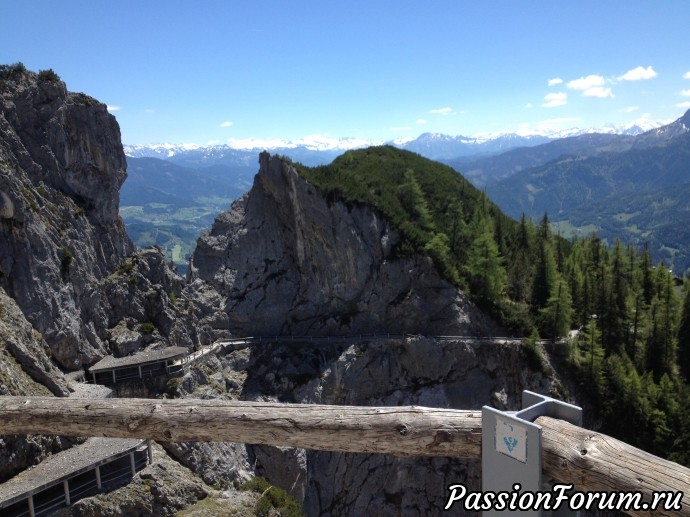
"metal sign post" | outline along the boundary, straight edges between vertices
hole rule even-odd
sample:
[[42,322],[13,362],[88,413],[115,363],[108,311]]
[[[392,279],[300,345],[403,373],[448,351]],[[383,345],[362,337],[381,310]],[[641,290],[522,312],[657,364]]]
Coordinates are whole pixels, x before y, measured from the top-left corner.
[[[522,399],[523,409],[518,412],[505,412],[486,406],[482,407],[482,492],[526,493],[550,490],[549,480],[542,477],[542,427],[532,422],[540,416],[548,416],[565,420],[575,425],[582,426],[582,410],[578,407],[549,397],[524,390]],[[541,517],[547,513],[540,510],[510,511],[514,515]],[[565,516],[577,515],[577,512],[562,509],[552,515]],[[497,516],[506,512],[492,510],[483,512],[484,517]],[[516,495],[517,501],[521,497]]]

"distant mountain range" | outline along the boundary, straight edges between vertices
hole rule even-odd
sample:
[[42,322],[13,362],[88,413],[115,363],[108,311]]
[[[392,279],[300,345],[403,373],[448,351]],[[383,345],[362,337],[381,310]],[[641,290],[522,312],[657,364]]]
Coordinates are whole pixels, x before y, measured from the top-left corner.
[[647,148],[662,144],[678,136],[685,134],[690,126],[687,115],[667,125],[655,127],[643,132],[638,132],[639,126],[635,126],[626,132],[593,133],[587,132],[552,140],[540,145],[518,147],[500,154],[483,157],[469,156],[441,160],[461,173],[478,187],[482,187],[496,183],[524,170],[545,165],[549,162],[565,156],[582,158],[637,149]]
[[259,151],[267,150],[274,154],[283,154],[298,162],[311,166],[329,163],[337,156],[350,149],[388,144],[417,153],[434,160],[450,160],[460,157],[496,155],[516,148],[535,146],[560,139],[583,135],[597,134],[634,136],[658,127],[660,123],[639,121],[633,124],[621,126],[608,126],[586,129],[572,129],[529,134],[501,133],[467,136],[453,136],[437,133],[424,133],[415,138],[404,138],[391,141],[371,141],[353,138],[335,139],[318,136],[308,137],[294,141],[249,139],[232,141],[224,145],[202,146],[194,144],[171,144],[125,145],[125,154],[135,158],[157,158],[171,161],[183,166],[234,165],[255,165]]
[[675,122],[632,137],[609,135],[561,140],[533,148],[515,150],[493,158],[466,164],[469,179],[481,172],[487,194],[510,216],[519,218],[523,213],[537,220],[547,213],[552,223],[566,236],[574,234],[586,235],[593,232],[610,241],[616,238],[640,246],[647,242],[656,261],[662,260],[680,275],[690,269],[690,211],[687,200],[690,189],[690,111]]
[[[597,231],[605,238],[617,238],[638,243],[652,241],[655,257],[684,270],[690,267],[690,252],[679,251],[677,239],[671,244],[659,211],[650,214],[649,208],[632,213],[622,208],[613,215],[609,213],[619,200],[633,206],[655,189],[670,188],[665,199],[674,206],[685,206],[668,200],[684,191],[673,187],[690,182],[687,153],[690,123],[690,113],[664,127],[653,123],[537,135],[500,134],[469,137],[425,133],[414,139],[399,139],[388,144],[449,164],[477,186],[485,189],[491,198],[508,214],[518,218],[524,213],[537,220],[546,212],[558,228],[567,233]],[[347,150],[382,143],[353,139],[332,139],[321,137],[309,137],[295,142],[248,140],[213,146],[163,144],[125,147],[129,166],[129,177],[121,191],[121,211],[132,239],[140,246],[159,244],[182,271],[199,233],[210,226],[215,216],[250,187],[258,167],[258,153],[265,149],[310,166],[326,164]],[[616,224],[634,219],[634,225]],[[672,217],[672,210],[663,212],[664,217]]]

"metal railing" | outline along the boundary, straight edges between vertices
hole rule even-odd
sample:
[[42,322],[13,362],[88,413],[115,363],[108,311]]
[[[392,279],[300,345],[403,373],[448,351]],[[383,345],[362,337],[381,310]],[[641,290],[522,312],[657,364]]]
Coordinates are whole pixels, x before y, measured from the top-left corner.
[[[362,333],[340,336],[307,336],[289,335],[251,336],[223,339],[202,347],[188,354],[167,367],[142,369],[141,375],[135,367],[115,369],[115,381],[113,381],[112,371],[97,373],[96,384],[112,385],[116,383],[165,375],[174,375],[182,372],[198,361],[219,350],[226,351],[227,347],[242,345],[284,343],[305,344],[352,344],[375,341],[396,340],[402,340],[410,338],[419,338],[432,339],[437,341],[484,342],[499,344],[520,344],[527,338],[509,337],[456,335],[448,335],[432,336],[420,334],[402,333]],[[542,345],[565,344],[565,340],[556,341],[552,340],[541,340]],[[83,383],[93,383],[93,379],[87,376]],[[116,373],[131,369],[131,373]]]

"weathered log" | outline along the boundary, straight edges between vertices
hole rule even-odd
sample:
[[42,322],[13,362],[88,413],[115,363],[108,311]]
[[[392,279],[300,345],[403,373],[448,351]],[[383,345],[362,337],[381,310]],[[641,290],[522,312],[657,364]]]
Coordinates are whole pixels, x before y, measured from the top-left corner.
[[[572,483],[578,491],[633,492],[642,492],[644,502],[653,502],[653,492],[682,492],[682,511],[666,511],[659,507],[653,515],[690,515],[690,470],[676,463],[662,459],[611,437],[572,425],[564,421],[548,417],[539,417],[534,421],[542,427],[543,469],[546,474],[556,480],[566,483]],[[652,513],[648,511],[626,511],[630,515],[648,516]]]
[[[54,434],[68,436],[94,436],[154,439],[160,441],[227,441],[345,452],[380,453],[401,456],[442,456],[463,459],[479,459],[481,454],[481,412],[417,407],[374,407],[311,405],[211,400],[102,399],[96,400],[44,397],[0,397],[0,434]],[[543,469],[548,476],[560,482],[573,484],[577,491],[630,491],[642,493],[646,502],[652,501],[652,492],[682,492],[682,510],[665,513],[659,509],[654,514],[690,516],[690,470],[675,463],[661,459],[608,436],[583,429],[563,421],[541,416],[536,421],[543,429]],[[651,513],[631,511],[630,515],[647,515]]]
[[54,434],[66,436],[93,436],[153,439],[159,441],[225,441],[286,446],[330,451],[380,453],[402,456],[442,456],[460,458],[479,458],[481,443],[481,411],[461,411],[410,406],[406,407],[372,407],[268,403],[218,400],[82,399],[39,397],[0,397],[0,434]]

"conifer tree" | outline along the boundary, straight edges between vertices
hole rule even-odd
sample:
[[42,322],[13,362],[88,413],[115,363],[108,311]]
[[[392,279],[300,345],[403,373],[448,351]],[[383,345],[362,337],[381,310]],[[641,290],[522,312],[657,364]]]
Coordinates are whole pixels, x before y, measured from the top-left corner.
[[580,268],[575,263],[570,260],[568,260],[565,273],[565,278],[568,284],[572,301],[572,314],[571,316],[572,324],[577,327],[581,326],[585,321],[581,316],[584,294],[584,277]]
[[683,288],[683,298],[678,336],[678,363],[680,374],[685,380],[690,385],[690,280],[686,279]]
[[521,217],[520,222],[515,240],[515,248],[508,266],[507,293],[511,300],[518,302],[529,302],[533,283],[534,269],[534,261],[532,257],[532,247],[534,228],[530,221],[526,219],[524,212]]
[[647,305],[651,304],[654,294],[654,289],[653,272],[649,250],[647,242],[645,243],[639,265],[641,276],[641,286],[643,291],[644,299]]
[[601,346],[601,334],[597,326],[596,315],[591,315],[589,322],[583,328],[578,337],[577,343],[581,352],[581,356],[580,360],[587,377],[588,383],[587,387],[592,395],[598,396],[602,390],[603,385],[601,378],[604,354],[604,350]]
[[505,287],[506,277],[505,268],[492,232],[493,225],[482,209],[476,211],[471,226],[471,231],[473,238],[468,254],[468,258],[466,267],[470,280],[470,290],[482,305],[487,306],[495,303],[500,300]]
[[413,169],[407,168],[404,174],[404,181],[398,188],[398,196],[403,207],[411,217],[412,221],[419,225],[423,230],[431,230],[433,225],[429,209],[422,189],[417,180]]
[[537,312],[546,306],[550,297],[555,284],[557,274],[554,255],[551,243],[547,240],[540,240],[535,268],[535,274],[532,291],[531,299],[533,310]]
[[659,379],[663,374],[672,372],[676,354],[677,322],[678,306],[671,274],[662,264],[656,270],[654,281],[656,294],[652,300],[650,326],[648,333],[647,356],[647,369],[654,374],[654,379]]
[[449,206],[447,212],[448,220],[446,226],[449,242],[449,246],[452,253],[457,259],[459,263],[465,263],[466,251],[470,244],[469,233],[465,219],[463,207],[459,200],[454,200]]
[[623,350],[625,345],[628,332],[628,289],[626,261],[622,245],[618,240],[616,240],[612,256],[611,273],[610,293],[606,302],[606,309],[602,315],[606,318],[602,325],[606,330],[605,342],[607,343],[607,349],[619,351]]
[[541,310],[540,327],[544,335],[549,335],[555,340],[560,337],[566,336],[570,328],[572,311],[572,300],[567,282],[564,281],[560,275],[556,274],[556,278],[549,298],[546,307]]

